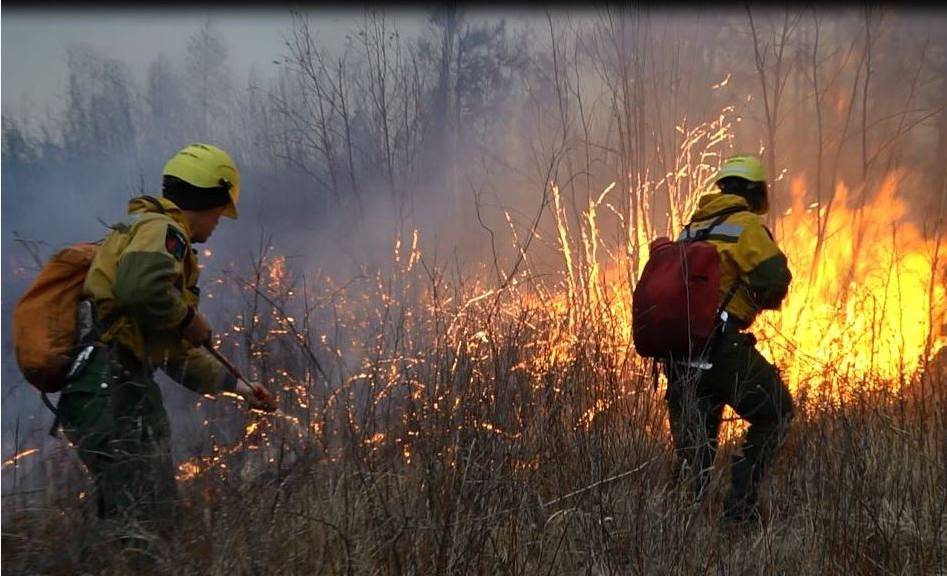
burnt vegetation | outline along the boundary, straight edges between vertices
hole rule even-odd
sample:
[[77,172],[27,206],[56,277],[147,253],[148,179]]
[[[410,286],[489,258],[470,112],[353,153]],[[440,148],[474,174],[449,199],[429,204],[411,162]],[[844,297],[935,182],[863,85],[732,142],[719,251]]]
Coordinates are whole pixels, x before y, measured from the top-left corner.
[[[943,243],[947,144],[947,16],[871,7],[847,11],[743,9],[723,14],[615,10],[541,14],[506,20],[448,9],[436,11],[410,37],[380,10],[360,14],[341,47],[320,42],[317,14],[294,14],[272,72],[234,76],[225,40],[210,21],[196,28],[183,63],[157,55],[140,86],[124,63],[82,46],[69,50],[65,109],[53,117],[3,115],[3,227],[10,231],[3,257],[5,334],[13,304],[53,246],[100,236],[129,196],[151,192],[164,159],[190,140],[220,144],[234,155],[245,189],[238,223],[225,223],[206,248],[201,305],[215,321],[217,348],[278,394],[280,410],[272,415],[242,414],[234,402],[201,398],[164,386],[174,429],[183,517],[172,540],[152,549],[149,572],[180,574],[562,574],[939,574],[947,570],[947,374]],[[769,226],[789,258],[795,279],[783,313],[766,313],[756,327],[791,385],[798,409],[786,446],[764,488],[764,525],[728,532],[717,522],[728,477],[725,464],[743,432],[738,421],[726,423],[710,500],[699,506],[674,483],[663,386],[630,343],[630,296],[653,236],[676,235],[721,159],[732,151],[760,152],[771,174]],[[140,566],[115,547],[76,538],[92,523],[91,484],[68,446],[44,436],[52,420],[18,372],[4,341],[3,396],[3,568],[11,573],[136,573]]]

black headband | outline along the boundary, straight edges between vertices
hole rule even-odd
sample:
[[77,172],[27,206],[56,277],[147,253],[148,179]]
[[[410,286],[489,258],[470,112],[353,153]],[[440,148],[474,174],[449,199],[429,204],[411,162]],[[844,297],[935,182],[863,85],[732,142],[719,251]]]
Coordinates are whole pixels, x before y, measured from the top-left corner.
[[174,176],[164,175],[163,180],[162,192],[164,197],[172,201],[181,209],[198,211],[230,204],[231,200],[229,193],[229,186],[222,185],[210,188],[199,188]]

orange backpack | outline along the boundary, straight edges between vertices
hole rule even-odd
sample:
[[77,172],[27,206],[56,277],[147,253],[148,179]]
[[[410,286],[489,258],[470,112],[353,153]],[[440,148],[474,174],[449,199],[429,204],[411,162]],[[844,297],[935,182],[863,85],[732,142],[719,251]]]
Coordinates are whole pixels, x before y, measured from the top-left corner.
[[97,247],[96,243],[78,243],[60,250],[44,265],[38,276],[16,305],[13,317],[13,335],[17,362],[27,381],[44,393],[57,392],[63,387],[77,344],[77,311],[85,278],[90,267]]

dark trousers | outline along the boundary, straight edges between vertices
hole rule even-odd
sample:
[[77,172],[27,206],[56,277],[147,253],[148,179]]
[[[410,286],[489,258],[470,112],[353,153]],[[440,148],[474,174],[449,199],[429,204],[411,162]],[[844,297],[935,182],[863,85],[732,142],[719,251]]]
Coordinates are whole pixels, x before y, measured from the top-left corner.
[[678,459],[678,472],[692,483],[693,490],[698,499],[703,496],[709,480],[709,474],[716,452],[723,408],[728,404],[742,418],[750,423],[742,447],[742,454],[735,457],[731,468],[732,486],[727,503],[728,508],[739,505],[755,506],[759,484],[771,459],[785,438],[793,410],[791,397],[776,368],[755,349],[756,338],[751,334],[730,330],[718,336],[710,357],[713,367],[707,370],[672,363],[666,366],[668,385],[666,400],[668,404],[672,437]]
[[177,493],[170,447],[170,427],[160,390],[149,369],[115,348],[102,347],[97,350],[90,363],[65,386],[58,405],[59,421],[66,436],[77,449],[80,458],[93,477],[99,517],[116,521],[119,525],[135,522],[149,529],[166,533],[173,523]]

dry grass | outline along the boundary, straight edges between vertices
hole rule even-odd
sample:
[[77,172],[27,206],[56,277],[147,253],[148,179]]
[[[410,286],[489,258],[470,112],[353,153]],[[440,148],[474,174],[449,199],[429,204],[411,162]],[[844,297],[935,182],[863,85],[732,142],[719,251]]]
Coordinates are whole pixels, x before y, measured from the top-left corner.
[[[323,292],[283,275],[271,284],[273,264],[263,261],[243,294],[247,321],[225,339],[240,336],[251,370],[282,390],[280,415],[247,420],[258,424],[234,451],[223,450],[218,461],[194,458],[203,471],[181,483],[183,518],[171,541],[159,545],[146,569],[107,544],[84,545],[79,536],[92,525],[90,503],[77,501],[80,486],[63,477],[41,507],[21,508],[3,523],[3,571],[12,574],[165,574],[709,574],[944,574],[947,570],[947,520],[944,363],[892,394],[850,382],[856,392],[842,399],[801,398],[788,443],[764,489],[765,524],[745,530],[723,530],[717,520],[727,479],[725,462],[742,432],[730,425],[718,462],[713,498],[700,508],[671,482],[671,452],[661,389],[653,390],[647,366],[625,354],[626,326],[589,304],[565,315],[527,283],[471,302],[479,287],[451,281],[419,259],[412,275],[405,270],[341,289],[322,279]],[[242,432],[212,420],[208,430],[220,438]]]

